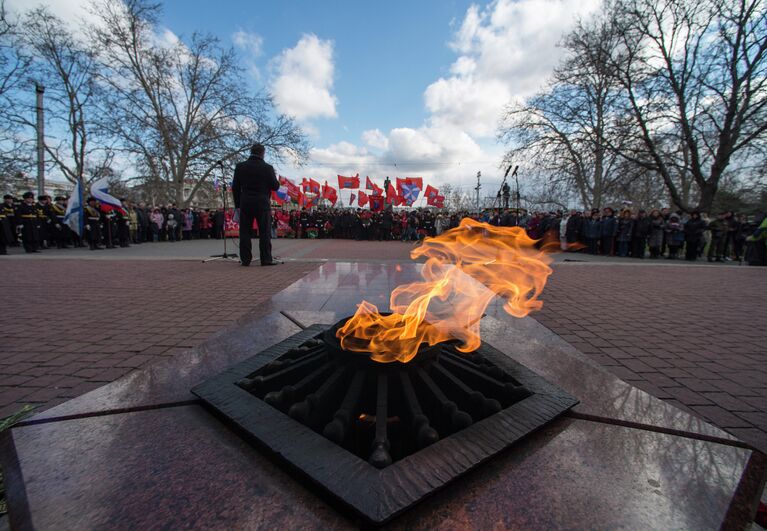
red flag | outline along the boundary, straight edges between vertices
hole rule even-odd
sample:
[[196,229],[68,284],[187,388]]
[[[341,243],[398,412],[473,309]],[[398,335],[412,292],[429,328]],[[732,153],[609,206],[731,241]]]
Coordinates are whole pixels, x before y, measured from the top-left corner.
[[298,201],[301,191],[300,187],[296,185],[286,177],[280,176],[279,179],[280,183],[286,187],[289,197],[294,200]]
[[[397,191],[391,183],[388,186],[387,192],[387,196],[393,197],[391,198],[398,196]],[[399,179],[396,180],[399,181]]]
[[444,196],[437,195],[427,196],[427,205],[436,207],[441,208],[439,205],[444,203]]
[[431,186],[432,185],[427,185],[426,190],[425,188],[424,194],[427,198],[427,199],[435,197],[439,195],[439,190]]
[[397,206],[407,205],[407,201],[406,200],[403,196],[399,194],[395,196],[394,201],[394,205]]
[[339,189],[343,189],[347,188],[352,189],[358,189],[360,186],[359,174],[352,177],[348,177],[339,175],[338,176]]
[[351,193],[350,197],[350,201],[349,205],[352,206],[353,206],[354,200],[355,202],[356,197],[354,193]]
[[384,202],[383,197],[379,196],[371,196],[370,199],[370,207],[371,211],[382,211],[384,208]]
[[368,202],[368,197],[366,193],[362,191],[359,191],[358,203],[360,207],[364,207]]
[[304,192],[307,192],[316,194],[320,194],[320,183],[312,179],[308,179],[304,178],[302,182],[302,187]]
[[434,199],[434,206],[438,208],[444,208],[444,203],[445,197],[442,195],[436,195]]
[[423,179],[419,177],[408,177],[404,178],[396,178],[396,185],[397,191],[401,194],[402,190],[402,186],[406,184],[408,185],[415,186],[419,190],[423,190]]
[[337,196],[337,192],[334,187],[329,186],[326,181],[322,189],[322,197],[330,201],[334,206],[337,201],[338,197]]
[[419,190],[423,190],[423,179],[419,177],[408,177],[404,180],[410,184],[412,184],[416,186]]
[[383,189],[374,184],[373,183],[372,195],[376,195],[379,196],[383,195]]
[[366,189],[369,190],[374,190],[377,188],[378,188],[372,181],[369,176],[366,176]]

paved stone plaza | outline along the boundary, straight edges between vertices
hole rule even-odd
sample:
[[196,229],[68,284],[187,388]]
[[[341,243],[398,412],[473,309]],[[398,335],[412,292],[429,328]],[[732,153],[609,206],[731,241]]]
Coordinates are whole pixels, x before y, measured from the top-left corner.
[[[244,267],[225,262],[201,263],[200,259],[219,250],[220,242],[187,242],[155,244],[98,252],[80,250],[48,251],[30,258],[17,253],[2,260],[2,287],[7,310],[0,317],[0,417],[14,412],[29,403],[45,409],[108,383],[134,370],[197,345],[217,331],[260,309],[271,296],[318,267],[323,260],[380,262],[407,261],[411,245],[397,242],[359,242],[332,240],[276,240],[275,253],[287,262],[274,268]],[[760,310],[767,290],[767,271],[761,268],[597,258],[560,254],[543,296],[545,309],[531,316],[620,378],[709,421],[762,450],[767,450],[767,370],[766,366],[767,318]]]

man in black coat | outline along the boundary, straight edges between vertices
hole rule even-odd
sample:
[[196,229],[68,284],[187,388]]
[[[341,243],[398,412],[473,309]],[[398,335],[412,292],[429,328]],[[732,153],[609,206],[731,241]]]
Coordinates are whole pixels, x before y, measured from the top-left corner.
[[255,217],[259,230],[259,241],[260,261],[262,266],[275,265],[279,263],[273,260],[271,253],[271,209],[270,202],[271,192],[279,189],[279,184],[273,167],[264,161],[265,149],[263,145],[257,143],[252,146],[251,155],[247,160],[238,164],[235,169],[232,187],[235,208],[240,210],[239,230],[241,263],[244,267],[249,265],[252,259],[252,245],[251,241],[253,221]]

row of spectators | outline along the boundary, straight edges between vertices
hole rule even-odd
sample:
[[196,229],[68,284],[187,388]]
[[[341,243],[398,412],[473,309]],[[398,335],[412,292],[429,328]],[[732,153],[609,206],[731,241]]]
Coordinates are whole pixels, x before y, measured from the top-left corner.
[[[674,212],[667,208],[648,211],[624,209],[618,213],[608,207],[601,210],[542,212],[529,213],[523,209],[490,209],[477,213],[465,211],[455,212],[433,209],[388,209],[381,212],[350,208],[314,210],[274,210],[270,230],[273,238],[325,238],[417,241],[427,236],[434,236],[459,225],[461,218],[467,217],[500,226],[522,226],[535,240],[548,234],[559,239],[564,250],[622,257],[684,259],[693,261],[704,256],[710,261],[747,260],[751,263],[764,263],[764,232],[757,229],[764,224],[764,216],[754,220],[731,212],[721,212],[711,219],[707,214]],[[102,208],[94,198],[88,198],[85,214],[87,230],[83,242],[63,221],[67,199],[42,196],[37,202],[30,191],[20,203],[6,195],[0,214],[5,241],[12,245],[21,240],[34,240],[35,246],[24,244],[29,252],[48,247],[84,246],[87,242],[93,249],[151,242],[219,238],[237,235],[238,227],[233,221],[233,212],[220,209],[180,208],[176,205],[150,206],[125,200],[122,209]],[[749,246],[747,241],[755,233],[761,243]],[[14,231],[29,226],[26,239],[22,230]]]
[[749,221],[745,215],[738,215],[733,212],[722,212],[712,219],[706,214],[693,212],[688,215],[665,208],[648,211],[624,209],[618,215],[611,207],[600,210],[561,212],[536,212],[529,214],[525,209],[486,210],[479,214],[467,212],[448,212],[417,209],[400,212],[393,211],[375,212],[347,209],[309,212],[305,211],[276,212],[273,236],[324,237],[387,240],[393,239],[412,240],[435,235],[458,225],[463,216],[501,226],[523,226],[532,238],[538,239],[551,231],[561,241],[563,249],[612,256],[659,259],[664,256],[669,259],[685,258],[691,262],[706,255],[709,261],[743,260],[748,237],[754,233],[763,219]]

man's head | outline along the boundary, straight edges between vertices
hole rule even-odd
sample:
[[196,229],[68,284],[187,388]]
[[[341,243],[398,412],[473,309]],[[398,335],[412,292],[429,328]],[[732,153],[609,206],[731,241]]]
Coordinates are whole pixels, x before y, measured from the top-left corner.
[[256,144],[253,144],[250,150],[251,155],[261,158],[263,158],[265,154],[265,148],[262,144],[258,143],[254,143]]
[[27,192],[22,195],[24,202],[29,203],[33,203],[34,201],[34,193],[32,192]]

